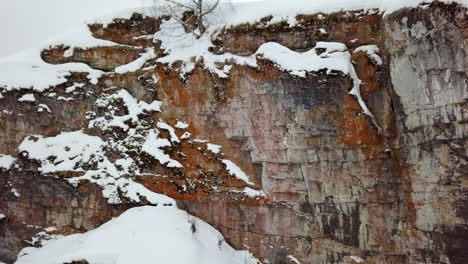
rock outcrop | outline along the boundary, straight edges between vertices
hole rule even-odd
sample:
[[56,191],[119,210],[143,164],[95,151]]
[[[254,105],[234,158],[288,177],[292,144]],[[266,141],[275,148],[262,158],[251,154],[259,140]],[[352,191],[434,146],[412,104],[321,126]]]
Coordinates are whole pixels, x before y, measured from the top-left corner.
[[[111,204],[96,182],[80,181],[75,188],[66,181],[81,174],[77,171],[42,173],[40,163],[17,149],[27,136],[55,137],[61,133],[80,130],[109,142],[125,142],[126,154],[136,161],[139,171],[153,176],[135,175],[132,179],[148,189],[175,198],[179,207],[216,227],[234,248],[249,250],[266,263],[293,263],[295,257],[303,263],[355,263],[357,255],[367,263],[431,263],[462,264],[468,256],[468,72],[468,24],[467,9],[460,5],[437,3],[398,11],[385,17],[376,10],[300,15],[294,27],[285,22],[269,23],[271,16],[258,23],[225,28],[212,39],[212,52],[218,54],[228,52],[243,56],[252,55],[263,43],[276,42],[296,52],[311,50],[320,41],[345,43],[351,55],[357,75],[362,82],[360,94],[373,115],[365,115],[358,99],[349,93],[353,87],[353,78],[338,71],[308,72],[303,78],[283,71],[267,58],[258,58],[258,67],[233,65],[226,79],[207,71],[199,60],[192,72],[182,76],[175,65],[157,63],[155,58],[165,55],[163,47],[143,37],[158,31],[162,22],[136,14],[129,19],[119,19],[107,26],[89,25],[95,37],[126,45],[84,49],[74,48],[73,53],[65,56],[68,47],[58,46],[43,51],[42,58],[50,64],[80,62],[105,72],[97,84],[91,83],[83,73],[74,73],[67,77],[68,81],[42,92],[26,89],[2,92],[4,98],[0,100],[0,153],[16,157],[16,163],[9,168],[0,168],[0,212],[7,217],[0,220],[0,261],[10,263],[35,234],[47,227],[57,227],[57,233],[68,234],[93,229],[129,208],[151,202],[130,200],[120,204]],[[103,107],[96,102],[122,88],[135,98],[148,103],[157,100],[162,102],[162,111],[140,115],[141,123],[128,125],[137,131],[160,128],[162,137],[173,144],[163,150],[184,168],[169,168],[141,151],[141,146],[127,146],[128,132],[124,129],[109,130],[89,125],[93,118],[110,116],[110,108],[120,115],[130,114],[119,100]],[[149,47],[155,49],[155,57],[147,60],[141,69],[131,72],[119,72],[115,69],[136,60]],[[251,184],[232,175],[223,160],[231,160],[250,177]],[[194,140],[201,139],[222,146],[222,154],[210,151],[206,142]],[[379,51],[377,59],[360,46],[375,45]],[[107,153],[111,162],[117,161],[120,148]],[[23,95],[32,93],[36,99],[32,102],[18,101]],[[240,191],[246,189],[267,194],[250,196]],[[159,119],[173,129],[158,127]],[[188,124],[188,128],[176,126],[179,121]],[[173,132],[181,142],[172,142]]]

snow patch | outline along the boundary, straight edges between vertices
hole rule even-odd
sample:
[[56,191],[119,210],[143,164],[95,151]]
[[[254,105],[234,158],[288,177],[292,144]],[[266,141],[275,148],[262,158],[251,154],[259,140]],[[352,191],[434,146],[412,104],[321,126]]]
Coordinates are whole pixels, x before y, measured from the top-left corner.
[[88,73],[88,78],[92,84],[96,84],[103,73],[102,71],[93,69],[87,65],[82,63],[69,63],[54,65],[44,62],[40,57],[40,51],[36,50],[28,51],[12,56],[0,60],[0,89],[8,91],[27,88],[31,88],[36,91],[41,92],[53,86],[67,82],[67,77],[71,75],[71,72],[83,72]]
[[72,86],[65,88],[65,92],[68,93],[73,93],[77,88],[81,88],[86,84],[80,83],[74,83]]
[[115,72],[121,74],[129,72],[134,72],[142,68],[145,63],[149,60],[155,58],[156,56],[154,52],[154,48],[147,48],[145,53],[142,54],[139,58],[134,61],[127,64],[123,65],[120,66],[115,69]]
[[36,100],[34,94],[25,94],[17,100],[20,102],[35,102]]
[[33,246],[39,246],[43,247],[44,246],[51,240],[55,240],[65,237],[62,235],[50,234],[46,232],[52,232],[57,230],[56,228],[52,227],[47,227],[49,228],[45,228],[44,231],[42,231],[34,235],[29,241],[24,241],[26,242]]
[[154,101],[150,104],[143,101],[138,100],[129,94],[126,90],[123,89],[112,95],[102,94],[98,99],[95,104],[99,107],[105,108],[109,106],[116,101],[121,101],[128,110],[128,114],[120,116],[116,115],[117,110],[120,110],[116,107],[110,107],[110,112],[111,116],[106,116],[97,118],[89,122],[89,127],[98,127],[104,130],[113,127],[119,127],[126,131],[130,128],[126,123],[127,122],[135,123],[139,121],[139,116],[145,113],[155,112],[160,112],[160,108],[162,103],[158,101]]
[[253,182],[250,181],[249,178],[236,164],[229,160],[224,159],[222,161],[226,167],[227,171],[233,176],[245,182],[250,185],[253,185]]
[[39,104],[38,109],[37,111],[40,112],[48,111],[46,112],[51,113],[51,111],[49,107],[45,104]]
[[182,168],[183,166],[178,161],[171,159],[169,155],[164,153],[164,151],[160,148],[171,146],[171,143],[167,139],[159,138],[157,133],[156,135],[155,130],[150,130],[147,137],[145,142],[142,147],[142,151],[143,151],[149,154],[157,160],[162,164],[164,164],[168,167],[177,168]]
[[364,262],[364,261],[361,257],[355,256],[349,256],[349,258],[355,262],[360,263]]
[[102,147],[104,143],[99,137],[91,136],[85,134],[81,131],[74,132],[63,132],[55,137],[44,138],[43,136],[32,136],[28,137],[19,145],[18,149],[20,152],[25,151],[29,158],[41,161],[41,165],[40,170],[44,173],[48,173],[60,171],[78,171],[77,166],[82,163],[89,163],[98,157],[103,155]]
[[[295,52],[284,46],[275,42],[264,43],[256,52],[259,57],[267,59],[273,62],[281,69],[288,72],[293,75],[305,77],[306,73],[326,69],[330,72],[334,70],[342,72],[345,74],[349,74],[349,66],[350,56],[345,45],[341,43],[333,42],[318,42],[315,48],[303,53]],[[324,49],[323,53],[318,54],[318,49]]]
[[245,187],[243,191],[247,196],[251,198],[266,197],[266,195],[264,191],[262,190],[256,190],[249,187]]
[[76,234],[50,240],[40,248],[29,247],[22,250],[19,255],[16,264],[31,264],[40,263],[44,264],[67,263],[80,260],[85,260],[90,263],[127,263],[152,264],[156,260],[161,263],[170,264],[190,263],[197,264],[256,264],[261,263],[247,251],[237,251],[227,244],[221,234],[211,226],[199,219],[175,207],[157,207],[145,206],[130,209],[94,230],[81,234]]
[[69,63],[54,65],[44,62],[41,58],[41,51],[54,46],[61,45],[68,47],[64,55],[71,56],[74,47],[84,48],[89,48],[99,46],[114,46],[116,43],[109,41],[93,38],[86,24],[82,24],[77,28],[71,30],[67,33],[57,38],[49,40],[38,46],[10,56],[0,59],[0,87],[7,91],[28,88],[41,92],[53,86],[65,83],[72,72],[88,72],[88,78],[92,84],[96,84],[103,73],[102,71],[93,69],[84,63]]
[[171,65],[177,61],[182,61],[180,72],[182,76],[194,70],[197,62],[203,60],[203,67],[221,78],[227,78],[230,68],[226,63],[234,63],[244,65],[257,66],[253,57],[245,57],[229,54],[215,55],[208,50],[212,46],[211,37],[215,30],[215,27],[213,27],[199,38],[190,33],[186,33],[177,21],[172,20],[164,21],[161,25],[161,30],[156,33],[153,40],[161,42],[161,48],[165,50],[166,56],[157,59],[158,62]]
[[64,52],[63,57],[68,58],[73,56],[74,52],[74,48],[70,48],[72,47],[69,48]]
[[178,121],[175,126],[176,128],[181,129],[183,130],[188,128],[189,126],[188,124],[180,121]]
[[17,159],[9,155],[1,154],[0,155],[0,168],[4,169],[9,170],[14,163],[15,163],[16,160]]
[[292,262],[296,264],[301,264],[301,263],[298,259],[291,255],[288,255],[287,258]]
[[12,192],[15,197],[20,197],[20,195],[16,188],[13,188],[10,190],[11,194]]
[[161,121],[160,120],[157,124],[157,127],[161,129],[163,129],[169,132],[171,138],[171,142],[175,142],[179,143],[180,141],[178,137],[175,132],[174,128],[167,124]]
[[214,144],[208,143],[207,144],[207,149],[213,153],[214,154],[219,154],[221,151],[222,146]]
[[[80,131],[73,132],[63,132],[55,137],[32,136],[25,138],[18,148],[20,152],[26,152],[29,159],[38,160],[42,166],[38,169],[44,173],[64,172],[68,171],[81,172],[82,176],[69,178],[68,181],[74,186],[78,185],[80,181],[87,180],[100,186],[103,190],[103,196],[108,199],[108,203],[115,204],[123,203],[127,200],[134,202],[140,202],[142,197],[153,204],[175,204],[174,200],[164,195],[152,192],[142,185],[136,182],[133,179],[125,177],[129,174],[129,165],[121,170],[113,163],[108,159],[104,150],[108,144],[112,144],[112,142],[104,142],[98,137],[87,135]],[[136,170],[135,175],[140,174]],[[122,160],[118,164],[122,165]]]
[[374,60],[377,65],[382,65],[383,63],[381,57],[378,55],[380,51],[377,45],[364,45],[366,46],[361,46],[355,49],[354,52],[354,53],[359,52],[363,52],[367,54],[370,58]]
[[179,138],[185,140],[183,139],[188,139],[193,135],[191,133],[187,132],[186,132]]

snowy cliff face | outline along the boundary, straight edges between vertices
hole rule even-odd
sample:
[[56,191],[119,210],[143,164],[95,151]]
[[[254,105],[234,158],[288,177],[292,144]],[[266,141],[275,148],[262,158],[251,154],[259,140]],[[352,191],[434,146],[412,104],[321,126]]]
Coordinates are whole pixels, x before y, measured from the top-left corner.
[[[266,16],[253,23],[213,27],[200,40],[174,26],[171,20],[135,14],[104,24],[94,23],[85,30],[78,31],[39,53],[27,53],[0,61],[0,175],[0,262],[14,262],[19,251],[26,246],[37,246],[36,234],[65,235],[92,230],[132,207],[150,204],[161,208],[177,206],[218,229],[229,244],[239,250],[247,249],[264,263],[464,263],[468,255],[467,127],[468,78],[467,74],[468,30],[467,9],[457,4],[433,3],[382,14],[378,9],[329,13],[310,13],[294,16]],[[85,256],[74,255],[75,259],[62,259],[64,263],[86,260]],[[224,245],[230,254],[241,254]],[[131,218],[129,209],[122,219]]]

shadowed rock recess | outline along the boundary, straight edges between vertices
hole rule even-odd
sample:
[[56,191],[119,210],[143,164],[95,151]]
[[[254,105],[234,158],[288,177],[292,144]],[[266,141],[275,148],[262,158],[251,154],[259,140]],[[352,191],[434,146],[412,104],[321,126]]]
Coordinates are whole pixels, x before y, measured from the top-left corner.
[[[107,160],[123,171],[122,178],[175,199],[179,207],[211,224],[223,234],[227,242],[237,249],[248,249],[260,260],[271,264],[294,263],[294,257],[302,263],[357,263],[362,258],[365,263],[432,263],[463,264],[468,260],[468,23],[467,9],[459,5],[436,3],[400,11],[384,16],[375,10],[299,15],[292,27],[287,22],[271,23],[268,16],[256,24],[246,24],[224,28],[213,37],[210,51],[216,54],[227,52],[241,56],[251,56],[263,43],[276,42],[296,52],[304,52],[314,48],[319,41],[344,43],[351,55],[355,70],[361,82],[361,95],[374,117],[363,114],[358,100],[348,92],[353,88],[353,78],[338,71],[307,72],[304,77],[288,73],[266,58],[258,58],[258,67],[233,64],[227,78],[221,78],[209,71],[198,60],[193,71],[183,75],[177,70],[178,64],[167,65],[155,61],[165,53],[160,44],[143,38],[160,30],[161,21],[135,14],[129,19],[118,19],[106,26],[96,24],[88,26],[95,37],[115,42],[115,46],[84,48],[75,47],[72,54],[65,55],[70,48],[63,45],[43,50],[42,60],[52,64],[79,62],[104,72],[97,83],[91,83],[84,73],[76,72],[67,77],[67,82],[40,92],[27,88],[1,92],[4,98],[0,99],[0,154],[15,156],[16,162],[9,168],[0,168],[0,212],[7,217],[0,219],[0,262],[13,263],[19,251],[34,242],[31,238],[46,227],[57,227],[53,234],[69,234],[91,230],[132,207],[152,203],[142,195],[136,199],[116,187],[117,198],[106,196],[95,176],[69,184],[68,180],[85,175],[83,171],[45,171],[38,160],[19,147],[25,138],[33,142],[78,130],[111,143],[105,147]],[[120,126],[107,127],[103,121],[115,116],[132,115],[132,109],[125,107],[128,96],[149,104],[161,100],[161,111],[138,112],[138,121],[127,120]],[[169,163],[145,151],[137,136],[145,137],[157,127],[160,139],[169,142],[161,147]],[[137,71],[119,71],[118,67],[138,59],[150,47],[156,52]],[[234,176],[226,160],[232,161],[248,175],[251,183]],[[358,47],[376,44],[382,63]],[[135,162],[138,174],[119,162],[123,152]],[[88,163],[84,168],[95,171],[103,160]],[[17,100],[26,94],[34,94],[35,101]],[[214,151],[208,142],[222,146],[221,152]],[[52,155],[48,161],[60,165]],[[247,189],[257,194],[249,196]]]

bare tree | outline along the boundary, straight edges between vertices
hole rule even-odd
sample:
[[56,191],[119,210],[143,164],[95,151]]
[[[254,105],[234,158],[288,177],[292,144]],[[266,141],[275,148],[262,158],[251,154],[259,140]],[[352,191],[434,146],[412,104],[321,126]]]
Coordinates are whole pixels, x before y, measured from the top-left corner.
[[169,15],[175,20],[183,26],[186,32],[191,32],[199,37],[205,33],[207,28],[207,22],[206,17],[211,13],[218,7],[220,0],[154,0],[154,6],[155,12],[161,14],[161,13]]

